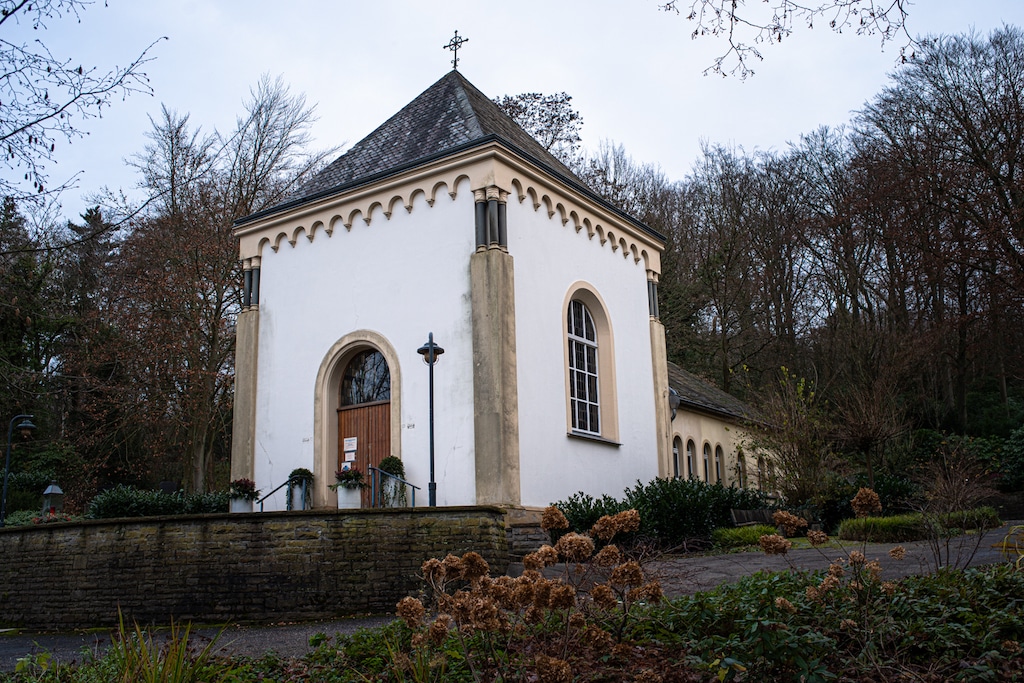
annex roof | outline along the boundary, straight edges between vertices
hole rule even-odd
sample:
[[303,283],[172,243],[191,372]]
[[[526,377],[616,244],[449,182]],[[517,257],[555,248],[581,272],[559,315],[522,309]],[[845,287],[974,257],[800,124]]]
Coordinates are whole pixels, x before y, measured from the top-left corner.
[[669,361],[668,366],[669,386],[676,391],[680,398],[682,406],[711,413],[738,421],[746,421],[756,419],[756,415],[752,408],[737,398],[708,383],[677,365]]
[[590,189],[569,169],[509,117],[492,101],[457,71],[453,70],[429,87],[398,112],[312,178],[282,203],[236,221],[239,225],[390,176],[443,157],[496,140],[511,150],[545,168],[556,177],[582,191],[650,235],[662,241],[664,237],[613,206]]

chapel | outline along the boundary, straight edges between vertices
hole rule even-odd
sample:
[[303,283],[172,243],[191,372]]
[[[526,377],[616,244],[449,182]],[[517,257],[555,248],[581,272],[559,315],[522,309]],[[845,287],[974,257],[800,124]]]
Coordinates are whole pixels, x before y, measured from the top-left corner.
[[[403,461],[407,481],[418,487],[415,504],[426,505],[429,482],[434,482],[436,504],[541,507],[579,492],[620,497],[624,489],[659,476],[701,476],[710,481],[742,481],[737,459],[738,432],[724,427],[729,416],[685,401],[694,394],[677,378],[672,392],[657,294],[664,237],[600,198],[456,70],[449,72],[279,205],[236,222],[245,276],[244,306],[237,323],[236,379],[231,478],[250,478],[266,493],[300,467],[313,471],[312,506],[336,505],[335,472],[352,466],[366,472],[390,455]],[[444,349],[431,367],[423,362],[427,340]],[[267,499],[265,509],[284,509],[284,494]],[[681,463],[682,448],[694,448],[689,473]],[[706,448],[720,460],[697,461]]]

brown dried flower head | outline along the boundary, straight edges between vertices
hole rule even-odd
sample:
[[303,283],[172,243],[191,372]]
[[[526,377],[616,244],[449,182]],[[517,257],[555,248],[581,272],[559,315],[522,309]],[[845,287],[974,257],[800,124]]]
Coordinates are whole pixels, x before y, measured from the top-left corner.
[[827,533],[819,530],[812,530],[807,532],[807,537],[813,547],[821,546],[826,544],[830,541]]
[[643,582],[643,572],[641,567],[637,561],[630,561],[613,568],[610,579],[610,584],[614,586],[624,586],[631,587],[640,586]]
[[659,603],[664,597],[663,591],[658,581],[652,581],[641,586],[630,590],[627,595],[628,599],[632,601],[640,601],[652,604]]
[[890,581],[886,581],[881,584],[882,591],[886,593],[886,595],[891,597],[896,591],[897,585],[896,583]]
[[857,550],[852,550],[849,554],[849,561],[852,566],[856,567],[864,565],[866,561],[866,557],[861,551]]
[[791,614],[795,614],[797,610],[795,606],[789,601],[783,597],[777,597],[775,600],[775,606],[779,609],[787,612]]
[[424,562],[421,567],[425,580],[432,585],[438,585],[444,581],[445,568],[441,561],[436,558],[431,558]]
[[832,576],[836,578],[842,578],[845,574],[845,570],[842,565],[841,560],[836,560],[829,565],[828,570],[828,575]]
[[906,549],[901,545],[892,548],[889,552],[889,556],[893,559],[899,561],[903,560],[906,555]]
[[525,556],[523,560],[524,567],[528,569],[540,570],[546,567],[554,565],[558,562],[558,553],[554,548],[549,545],[543,545],[540,549]]
[[873,560],[866,563],[865,568],[872,578],[877,581],[881,579],[882,570],[882,566],[877,560]]
[[439,646],[444,642],[448,635],[451,627],[452,622],[449,615],[443,614],[437,617],[430,625],[427,632],[428,641],[435,646]]
[[792,514],[787,511],[781,510],[773,513],[773,520],[776,526],[782,527],[787,536],[793,536],[798,534],[800,530],[806,528],[808,525],[807,521],[801,517]]
[[560,556],[571,562],[583,562],[590,558],[594,551],[594,541],[588,536],[571,532],[560,537],[555,545],[555,549]]
[[455,580],[462,579],[463,563],[461,558],[453,554],[449,553],[441,562],[446,580]]
[[568,609],[575,606],[576,591],[574,587],[568,584],[562,583],[556,583],[551,588],[548,603],[551,609]]
[[578,612],[574,612],[569,619],[569,627],[574,630],[579,631],[587,628],[586,619],[582,613]]
[[489,575],[489,565],[479,553],[471,551],[463,555],[462,560],[462,576],[466,581],[474,582]]
[[548,531],[559,529],[565,529],[569,528],[569,523],[563,512],[557,507],[552,505],[547,507],[542,513],[541,526],[543,530]]
[[848,618],[841,620],[840,625],[840,630],[854,629],[857,627],[857,623],[853,620]]
[[616,545],[607,545],[594,556],[593,563],[600,567],[613,567],[621,562],[622,555]]
[[419,599],[406,596],[396,604],[396,615],[403,620],[410,629],[416,629],[422,626],[424,616],[426,611],[424,606]]
[[869,488],[862,487],[851,501],[851,505],[857,517],[862,518],[882,513],[882,507],[879,496],[876,492]]
[[594,651],[602,653],[607,653],[613,645],[614,640],[610,633],[599,627],[591,625],[587,627],[584,633],[583,642],[587,643]]
[[590,595],[594,603],[599,609],[610,610],[618,606],[618,601],[615,593],[611,587],[606,584],[600,584],[591,589]]
[[763,552],[768,555],[785,555],[792,546],[792,542],[776,534],[768,534],[760,537],[759,544]]
[[569,663],[563,660],[540,654],[537,658],[536,666],[540,683],[571,683],[572,679],[572,672]]

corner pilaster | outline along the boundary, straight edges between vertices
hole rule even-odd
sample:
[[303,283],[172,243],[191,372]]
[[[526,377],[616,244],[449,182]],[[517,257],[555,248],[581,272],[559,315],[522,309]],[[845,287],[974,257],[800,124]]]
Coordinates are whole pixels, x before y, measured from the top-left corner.
[[259,289],[259,262],[257,258],[247,260],[244,272],[244,297],[243,308],[236,320],[235,375],[230,476],[232,481],[243,478],[255,480],[254,472],[257,368],[257,358],[259,323],[258,293]]
[[652,369],[653,373],[657,442],[658,476],[663,478],[672,476],[672,432],[667,359],[666,333],[659,317],[657,285],[659,276],[654,271],[648,271],[649,326],[650,330]]
[[490,248],[471,254],[470,262],[473,353],[476,500],[476,504],[520,505],[520,472],[518,418],[518,403],[513,258],[504,249]]

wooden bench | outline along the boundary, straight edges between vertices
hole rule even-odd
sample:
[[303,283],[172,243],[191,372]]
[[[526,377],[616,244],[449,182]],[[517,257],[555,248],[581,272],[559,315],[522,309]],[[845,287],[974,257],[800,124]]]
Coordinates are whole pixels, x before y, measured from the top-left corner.
[[730,513],[734,526],[739,527],[750,526],[760,524],[776,526],[772,517],[773,511],[766,509],[752,509],[748,510],[738,509],[731,509]]

